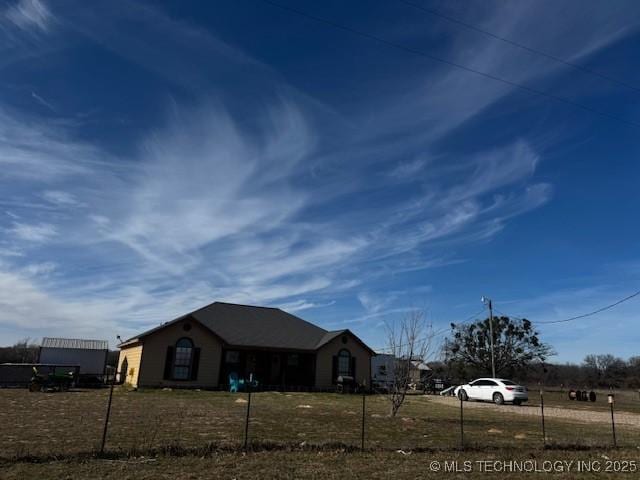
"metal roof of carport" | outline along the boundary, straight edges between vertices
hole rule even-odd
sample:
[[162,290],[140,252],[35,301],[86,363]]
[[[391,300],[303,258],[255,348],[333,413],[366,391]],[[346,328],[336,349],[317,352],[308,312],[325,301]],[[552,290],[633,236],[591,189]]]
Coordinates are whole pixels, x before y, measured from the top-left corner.
[[80,339],[68,338],[46,337],[42,338],[41,348],[48,348],[71,349],[96,350],[108,350],[108,342],[104,340]]

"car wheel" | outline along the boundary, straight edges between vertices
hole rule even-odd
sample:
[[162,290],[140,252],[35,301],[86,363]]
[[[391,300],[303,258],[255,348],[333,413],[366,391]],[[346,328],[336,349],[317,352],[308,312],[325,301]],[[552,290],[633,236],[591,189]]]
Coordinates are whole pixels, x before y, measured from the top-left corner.
[[468,400],[468,396],[465,390],[460,390],[458,394],[459,399],[462,401],[466,401]]
[[502,405],[504,402],[504,398],[502,394],[500,393],[494,393],[493,398],[493,402],[498,405]]
[[513,401],[513,404],[517,406],[520,406],[522,404],[521,400],[517,399]]

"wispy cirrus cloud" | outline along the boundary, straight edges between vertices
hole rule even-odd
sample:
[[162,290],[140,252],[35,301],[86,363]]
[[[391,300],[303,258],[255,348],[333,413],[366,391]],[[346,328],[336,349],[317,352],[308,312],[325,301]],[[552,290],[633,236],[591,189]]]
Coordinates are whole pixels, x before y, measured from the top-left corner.
[[4,10],[4,15],[7,20],[19,29],[27,31],[46,32],[50,29],[51,24],[54,18],[51,12],[45,4],[39,0],[20,0],[9,6]]
[[68,192],[56,190],[48,190],[42,193],[42,197],[47,201],[56,205],[69,206],[78,205],[78,202],[74,195]]
[[0,257],[24,257],[25,253],[17,249],[13,248],[0,247]]
[[[499,2],[489,2],[478,5],[443,4],[438,7],[443,13],[462,19],[500,36],[577,63],[584,62],[592,55],[621,39],[636,34],[640,26],[629,17],[631,12],[638,13],[638,6],[632,1],[621,2],[613,8],[599,2],[584,2],[580,1],[556,2],[546,0],[512,3],[506,6]],[[366,131],[368,135],[389,137],[392,131],[406,134],[412,132],[411,138],[403,137],[403,141],[423,146],[451,134],[499,102],[521,91],[510,85],[413,55],[405,55],[406,61],[417,69],[429,72],[424,75],[414,75],[404,83],[401,92],[392,97],[372,95],[365,107],[369,113]],[[534,86],[543,91],[548,90],[550,81],[574,71],[559,63],[469,30],[454,27],[444,21],[431,24],[429,29],[404,26],[400,42],[418,50],[435,35],[447,43],[447,47],[441,50],[426,50],[441,58],[525,86]],[[413,13],[412,22],[421,27],[431,17],[407,7]],[[543,97],[527,96],[533,102],[554,105],[554,101]],[[570,90],[562,93],[569,99],[573,98]],[[569,25],[565,20],[568,15],[575,19]],[[572,81],[570,89],[577,88]]]
[[58,232],[54,225],[47,223],[30,224],[18,222],[14,222],[11,228],[8,229],[8,232],[19,240],[38,243],[44,242],[56,236]]
[[360,292],[357,296],[359,301],[368,313],[378,314],[397,298],[397,295],[393,294],[386,294],[366,292]]
[[[0,251],[20,253],[0,265],[0,324],[20,328],[91,332],[133,333],[213,300],[279,305],[293,311],[337,308],[347,299],[359,313],[339,321],[359,323],[406,311],[407,295],[382,287],[400,276],[461,263],[457,250],[471,243],[487,242],[504,229],[510,219],[548,203],[554,188],[535,176],[545,154],[529,134],[509,135],[487,146],[482,142],[462,148],[445,141],[513,93],[513,89],[457,71],[407,60],[413,74],[396,78],[399,93],[369,96],[366,102],[335,106],[324,104],[286,82],[274,69],[191,22],[177,21],[156,7],[143,4],[124,10],[105,4],[59,12],[66,29],[108,51],[150,83],[161,79],[163,89],[179,85],[162,118],[150,118],[134,133],[134,145],[117,158],[78,123],[48,123],[36,115],[0,108],[0,182],[9,189],[1,200],[9,208],[19,208],[20,218],[7,220]],[[451,58],[524,82],[542,81],[560,73],[557,66],[507,53],[504,46],[456,35],[443,47]],[[509,36],[530,22],[542,25],[533,40],[547,46],[563,37],[562,27],[539,21],[546,16],[531,3],[484,11],[482,21]],[[606,7],[593,7],[604,11],[607,26],[590,31],[595,20],[587,18],[566,47],[573,58],[583,58],[619,37],[620,12],[613,16]],[[23,15],[24,27],[50,33],[50,16],[38,20],[36,2],[22,2],[12,15]],[[21,327],[14,320],[37,311],[52,312],[49,321],[38,318]],[[29,241],[29,257],[15,246],[15,240]],[[133,20],[140,28],[124,31],[119,27]],[[423,41],[419,33],[408,41]]]
[[414,179],[416,175],[418,175],[425,166],[428,161],[422,158],[418,158],[411,161],[405,162],[400,162],[394,169],[389,172],[389,176],[399,179]]
[[36,100],[39,104],[45,107],[51,111],[55,113],[56,111],[55,107],[41,96],[34,92],[31,92],[31,94],[32,98]]
[[335,304],[335,301],[325,302],[327,303],[321,303],[311,302],[304,299],[300,299],[293,302],[277,303],[277,307],[289,312],[297,312],[313,308],[320,308],[329,307]]
[[107,209],[99,209],[93,212],[108,220],[103,226],[108,237],[125,245],[151,260],[161,263],[176,272],[197,262],[198,250],[212,243],[246,233],[255,235],[278,228],[305,204],[305,193],[294,187],[290,180],[292,172],[313,146],[313,138],[298,110],[286,104],[269,113],[262,141],[255,136],[247,136],[223,109],[211,105],[194,109],[173,110],[168,125],[142,142],[140,153],[140,172],[129,179],[131,187],[127,186]]
[[45,184],[52,181],[74,176],[95,174],[108,161],[108,155],[97,147],[74,139],[68,130],[62,127],[49,124],[39,118],[9,111],[0,105],[0,177],[14,181],[36,182]]
[[23,272],[31,276],[36,277],[46,276],[52,273],[56,270],[57,266],[54,262],[44,262],[43,263],[29,264],[22,268]]
[[[168,305],[167,297],[183,299],[175,304],[185,308],[216,299],[246,303],[284,304],[299,310],[333,304],[333,300],[316,300],[315,295],[342,295],[358,286],[361,277],[382,266],[396,273],[445,264],[435,253],[425,258],[413,258],[413,253],[458,234],[461,242],[493,231],[482,226],[488,219],[517,213],[511,207],[519,202],[528,203],[521,191],[492,204],[486,196],[499,189],[530,179],[538,158],[524,141],[456,161],[454,177],[445,171],[430,180],[428,175],[422,187],[399,196],[397,201],[371,212],[366,204],[345,209],[333,205],[343,203],[342,195],[360,195],[363,187],[359,181],[339,187],[352,172],[337,179],[327,175],[309,176],[308,166],[324,155],[321,147],[326,140],[317,111],[295,95],[258,111],[251,128],[235,119],[226,106],[210,100],[196,107],[172,105],[163,124],[142,137],[133,158],[134,167],[123,180],[110,169],[115,166],[109,155],[93,145],[74,140],[66,131],[35,124],[40,133],[34,143],[25,123],[4,115],[9,147],[28,169],[17,169],[18,162],[9,162],[6,174],[27,181],[52,185],[40,197],[57,208],[68,209],[82,203],[89,213],[85,221],[60,217],[59,224],[13,224],[14,236],[41,242],[64,230],[67,250],[76,246],[97,250],[106,258],[134,257],[135,261],[100,267],[109,273],[101,290],[85,292],[82,302],[106,308],[115,292],[132,296],[128,318],[143,318],[157,309],[149,307],[162,291],[162,304]],[[388,297],[377,307],[361,293],[359,299],[371,314],[399,310],[391,305],[396,297]],[[55,298],[43,292],[57,289],[55,282],[33,287],[43,303]],[[402,176],[416,175],[424,166],[422,162],[403,167]],[[354,175],[362,175],[368,166],[356,162]],[[123,289],[116,286],[123,278],[136,288]],[[391,158],[405,155],[404,149],[385,152]],[[75,178],[81,178],[81,190],[69,182]],[[330,190],[343,192],[338,196],[322,194]],[[76,289],[83,280],[77,279],[71,283]],[[112,291],[104,300],[103,291]],[[25,286],[30,278],[20,278]],[[165,316],[174,310],[167,306]]]

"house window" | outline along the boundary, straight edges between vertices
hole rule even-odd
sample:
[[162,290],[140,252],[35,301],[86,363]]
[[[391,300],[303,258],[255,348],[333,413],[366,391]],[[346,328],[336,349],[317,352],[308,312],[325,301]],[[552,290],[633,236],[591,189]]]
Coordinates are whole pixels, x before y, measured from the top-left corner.
[[297,367],[299,364],[299,359],[298,354],[288,354],[287,359],[287,365],[293,367]]
[[181,338],[176,344],[173,366],[173,378],[176,380],[189,380],[193,356],[193,342],[187,338]]
[[345,349],[341,349],[338,355],[338,376],[351,376],[351,355],[349,351]]

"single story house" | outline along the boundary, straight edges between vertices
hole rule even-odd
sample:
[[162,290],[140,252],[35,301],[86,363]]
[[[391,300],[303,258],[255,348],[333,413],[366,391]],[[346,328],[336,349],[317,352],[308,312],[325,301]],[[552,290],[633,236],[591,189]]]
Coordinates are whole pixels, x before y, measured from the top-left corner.
[[262,388],[305,389],[328,390],[334,388],[339,376],[352,377],[356,382],[370,384],[370,364],[374,351],[348,329],[328,331],[280,309],[215,302],[131,338],[121,343],[118,367],[121,381],[137,387],[170,387],[225,388],[231,374],[247,379],[252,375]]
[[89,376],[102,377],[105,373],[108,351],[108,342],[105,340],[97,340],[66,338],[60,338],[44,337],[40,346],[38,363],[43,364],[79,366],[79,372],[81,376]]
[[411,365],[410,374],[411,382],[416,384],[421,383],[423,384],[428,381],[431,374],[432,370],[428,365],[421,360],[412,360]]

